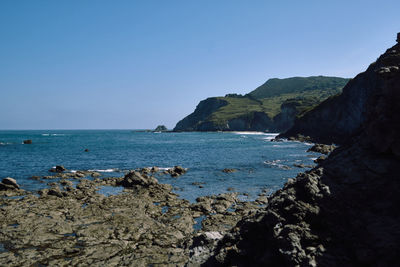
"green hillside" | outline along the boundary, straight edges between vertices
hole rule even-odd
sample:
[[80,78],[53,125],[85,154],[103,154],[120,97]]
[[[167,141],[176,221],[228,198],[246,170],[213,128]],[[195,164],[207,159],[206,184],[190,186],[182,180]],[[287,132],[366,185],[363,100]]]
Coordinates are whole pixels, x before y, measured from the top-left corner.
[[228,104],[220,108],[216,111],[212,113],[208,120],[218,125],[226,124],[226,122],[234,118],[245,117],[253,112],[264,112],[271,118],[273,118],[281,112],[281,104],[290,104],[296,107],[299,113],[300,114],[307,110],[311,109],[330,96],[340,93],[341,89],[332,89],[328,90],[310,90],[302,92],[282,94],[277,96],[260,99],[256,99],[249,97],[219,97],[217,98],[228,102]]
[[316,76],[309,77],[296,77],[281,79],[276,78],[270,79],[262,85],[257,88],[248,94],[250,96],[254,98],[259,99],[271,97],[283,94],[317,90],[323,90],[323,91],[339,89],[343,88],[345,86],[349,79],[336,77]]
[[174,129],[177,131],[205,131],[228,130],[251,130],[282,131],[291,125],[296,117],[311,109],[329,97],[340,93],[342,89],[349,79],[333,77],[315,76],[313,77],[298,77],[283,79],[270,79],[264,84],[245,96],[233,94],[229,94],[224,97],[214,97],[201,101],[194,112],[179,122]]

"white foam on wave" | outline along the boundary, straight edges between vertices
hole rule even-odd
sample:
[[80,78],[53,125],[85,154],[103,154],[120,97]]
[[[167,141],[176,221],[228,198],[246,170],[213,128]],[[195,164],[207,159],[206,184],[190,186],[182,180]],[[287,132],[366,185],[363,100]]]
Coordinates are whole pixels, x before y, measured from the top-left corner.
[[160,171],[168,171],[169,170],[173,168],[171,167],[158,167]]
[[96,172],[106,172],[104,173],[112,172],[116,172],[119,170],[117,169],[97,169],[93,170],[89,170],[87,171]]
[[67,134],[57,134],[56,134],[45,133],[40,135],[44,136],[64,136]]
[[13,143],[7,142],[5,143],[1,142],[0,141],[0,145],[11,145]]
[[278,135],[278,133],[267,133],[263,132],[249,131],[236,131],[232,132],[233,134],[244,135],[265,135],[274,136],[274,137]]

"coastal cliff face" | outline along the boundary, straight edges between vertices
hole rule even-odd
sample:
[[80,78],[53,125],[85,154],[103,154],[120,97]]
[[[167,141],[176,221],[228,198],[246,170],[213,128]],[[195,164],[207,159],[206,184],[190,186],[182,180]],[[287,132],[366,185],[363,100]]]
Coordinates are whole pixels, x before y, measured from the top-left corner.
[[[400,219],[400,211],[397,206],[400,201],[400,183],[398,179],[400,168],[400,75],[400,45],[397,44],[380,57],[377,63],[371,65],[366,72],[358,76],[348,88],[346,94],[354,93],[354,86],[367,85],[367,81],[371,81],[361,101],[354,103],[354,110],[363,111],[362,116],[353,114],[352,120],[357,121],[362,120],[362,124],[354,128],[352,141],[336,149],[315,168],[292,179],[280,190],[269,197],[269,203],[266,208],[262,209],[240,221],[234,229],[222,239],[205,265],[266,266],[398,266],[398,256],[400,252],[400,232],[398,226]],[[322,110],[330,114],[335,107],[331,106],[332,111]],[[345,125],[349,119],[343,118],[345,122],[339,125]],[[339,110],[342,106],[336,106],[337,112],[341,114]]]
[[208,99],[201,101],[197,106],[194,112],[177,123],[173,131],[184,131],[182,130],[190,131],[194,131],[203,129],[206,131],[209,126],[204,121],[207,117],[215,111],[229,103],[227,101],[216,98],[208,98]]
[[229,94],[224,97],[217,97],[209,98],[200,102],[193,113],[177,123],[173,131],[259,131],[280,132],[285,131],[293,125],[296,116],[318,104],[328,97],[339,93],[342,87],[347,83],[348,79],[333,77],[315,76],[313,77],[296,77],[284,79],[271,79],[256,89],[245,96],[233,94]]
[[343,88],[343,92],[339,95],[328,99],[296,120],[292,128],[279,137],[291,137],[300,134],[306,136],[310,136],[315,142],[324,143],[344,143],[356,130],[360,128],[366,117],[367,102],[371,95],[377,87],[382,87],[386,77],[380,73],[390,72],[390,68],[398,68],[398,45],[389,49],[374,62],[370,65],[366,71],[358,75],[353,79]]

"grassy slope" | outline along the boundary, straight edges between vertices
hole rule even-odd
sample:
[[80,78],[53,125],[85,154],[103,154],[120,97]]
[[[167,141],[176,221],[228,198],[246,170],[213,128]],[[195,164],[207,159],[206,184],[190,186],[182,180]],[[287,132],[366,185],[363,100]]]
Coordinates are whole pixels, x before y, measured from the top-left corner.
[[343,88],[348,81],[348,79],[336,77],[314,76],[309,77],[295,77],[283,79],[274,78],[269,80],[248,94],[254,98],[261,99],[289,93],[299,93],[312,90],[326,90],[330,89],[334,90]]
[[226,100],[229,104],[219,109],[210,116],[208,120],[213,122],[217,125],[224,125],[229,120],[240,117],[246,117],[252,112],[265,112],[271,119],[281,111],[281,105],[284,103],[290,103],[296,105],[297,110],[301,113],[313,108],[317,104],[331,96],[341,92],[341,87],[329,90],[308,90],[301,92],[283,94],[266,98],[263,98],[258,100],[245,97],[244,98],[228,97],[220,97],[218,98]]

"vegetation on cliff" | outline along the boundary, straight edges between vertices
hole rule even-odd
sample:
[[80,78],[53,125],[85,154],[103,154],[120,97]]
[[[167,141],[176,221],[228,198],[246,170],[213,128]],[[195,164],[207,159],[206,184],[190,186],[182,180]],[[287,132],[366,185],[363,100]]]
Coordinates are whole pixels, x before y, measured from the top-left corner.
[[292,124],[295,118],[318,104],[329,97],[340,93],[343,86],[347,83],[348,79],[335,77],[315,76],[317,77],[296,77],[284,79],[270,79],[264,84],[248,94],[244,96],[233,94],[229,94],[224,97],[214,97],[201,101],[194,112],[179,122],[174,129],[176,131],[204,131],[227,130],[248,130],[271,131],[283,131],[288,129]]

